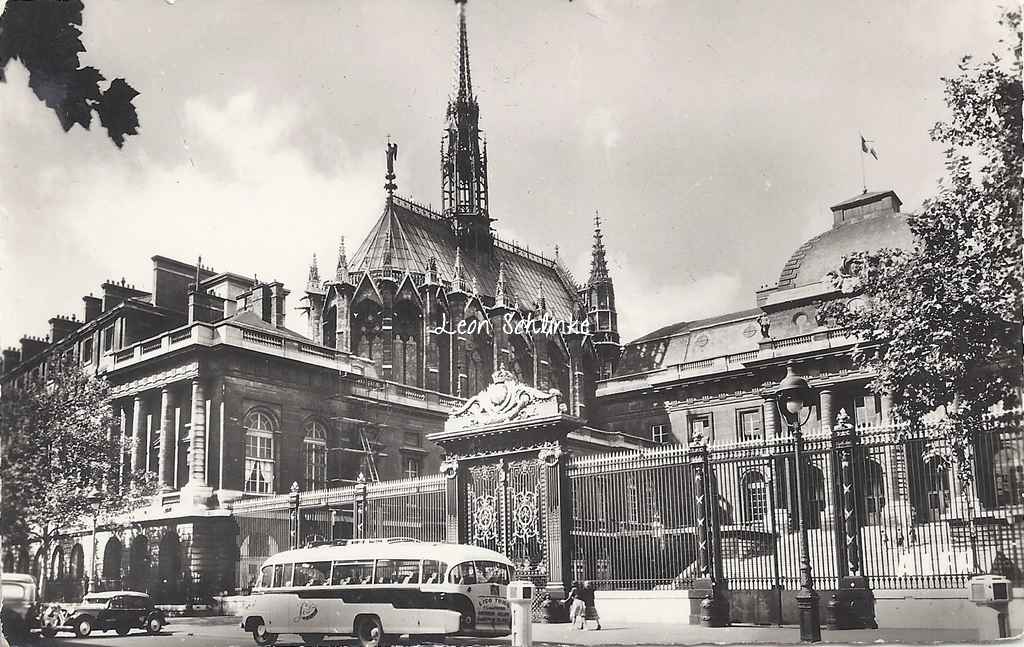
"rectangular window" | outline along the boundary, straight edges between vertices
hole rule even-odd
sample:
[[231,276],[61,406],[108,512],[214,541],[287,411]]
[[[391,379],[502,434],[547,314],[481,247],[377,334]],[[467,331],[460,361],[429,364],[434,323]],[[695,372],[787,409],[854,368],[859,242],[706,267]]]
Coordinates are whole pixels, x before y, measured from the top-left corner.
[[83,364],[93,362],[93,340],[91,337],[82,341],[81,359]]
[[276,564],[274,568],[273,587],[277,588],[281,587],[290,586],[293,568],[293,564]]
[[370,584],[372,580],[374,565],[372,561],[345,561],[334,563],[332,572],[331,581],[332,585],[342,586],[347,585]]
[[268,494],[273,492],[275,464],[274,460],[273,436],[269,434],[257,433],[251,431],[246,434],[246,471],[245,492]]
[[315,489],[323,489],[326,485],[326,473],[327,457],[326,444],[322,442],[309,440],[304,441],[305,461],[305,470],[304,489],[308,490]]
[[102,343],[104,352],[112,351],[114,343],[114,326],[112,325],[104,329],[102,333]]
[[403,436],[403,442],[405,446],[414,447],[422,447],[422,442],[421,437],[418,433],[410,432],[405,432]]
[[668,429],[668,426],[664,424],[651,425],[651,438],[655,443],[664,444],[671,442],[671,435]]
[[688,441],[690,445],[703,444],[711,444],[713,441],[712,413],[689,416],[689,428]]
[[859,427],[868,424],[867,410],[864,396],[858,396],[854,398],[855,424]]
[[422,577],[425,584],[439,583],[443,582],[445,572],[447,571],[447,563],[431,560],[424,560],[422,568]]
[[763,426],[762,413],[761,409],[748,409],[738,411],[739,440],[743,441],[758,440],[762,439],[763,435]]
[[411,457],[405,457],[403,461],[404,463],[404,474],[405,478],[416,478],[419,476],[421,467],[421,462],[419,458]]
[[297,563],[294,570],[292,586],[322,586],[327,585],[330,580],[331,562],[327,561],[315,562]]
[[419,584],[420,563],[419,560],[377,560],[375,569],[373,582],[377,584]]

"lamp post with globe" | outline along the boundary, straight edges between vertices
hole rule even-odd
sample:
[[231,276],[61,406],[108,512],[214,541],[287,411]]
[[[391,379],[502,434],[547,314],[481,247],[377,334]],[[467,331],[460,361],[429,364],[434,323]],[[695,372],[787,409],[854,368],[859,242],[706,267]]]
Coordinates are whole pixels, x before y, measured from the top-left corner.
[[804,455],[803,440],[801,426],[809,418],[810,409],[803,421],[800,414],[812,399],[813,392],[805,379],[795,374],[791,363],[787,368],[787,374],[774,391],[774,400],[779,412],[792,432],[794,447],[796,504],[799,532],[800,570],[800,588],[796,595],[800,619],[800,637],[802,642],[819,642],[821,638],[819,606],[819,596],[815,589],[809,555],[807,525],[802,478]]
[[92,515],[91,560],[88,591],[89,593],[96,591],[97,583],[97,570],[96,566],[97,560],[97,518],[100,504],[103,499],[102,493],[94,486],[84,495],[84,501],[89,504]]

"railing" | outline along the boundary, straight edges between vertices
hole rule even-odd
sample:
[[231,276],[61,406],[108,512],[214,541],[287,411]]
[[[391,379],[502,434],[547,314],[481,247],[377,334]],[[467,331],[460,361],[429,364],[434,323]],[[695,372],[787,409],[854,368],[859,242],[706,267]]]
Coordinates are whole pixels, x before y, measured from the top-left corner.
[[812,342],[814,339],[814,334],[807,334],[781,339],[773,341],[772,344],[774,348],[786,348],[801,345]]
[[[1019,583],[1024,582],[1024,444],[1019,411],[987,418],[972,447],[975,458],[971,486],[959,478],[948,440],[948,424],[932,424],[913,432],[906,424],[858,429],[844,469],[843,437],[825,433],[806,435],[800,466],[804,517],[807,521],[811,565],[819,591],[836,587],[853,559],[854,573],[867,575],[875,589],[962,588],[973,573],[999,571]],[[595,580],[603,588],[652,588],[683,587],[712,569],[699,561],[696,471],[706,462],[706,498],[718,504],[707,508],[704,530],[720,537],[721,560],[718,566],[730,589],[799,589],[796,471],[792,436],[709,446],[704,452],[679,446],[572,458],[568,467],[573,503],[573,578]],[[855,535],[848,535],[844,519],[851,514],[859,521]],[[860,550],[847,552],[851,536]],[[843,484],[848,485],[852,498],[844,499]]]
[[298,345],[298,352],[328,359],[335,359],[337,355],[337,350],[306,344],[300,342]]
[[186,328],[186,329],[175,332],[170,333],[169,338],[169,343],[173,344],[190,339],[191,337],[191,328]]
[[265,345],[270,347],[283,349],[285,338],[274,335],[243,328],[242,333],[243,342],[244,341]]
[[146,354],[162,348],[162,338],[157,338],[141,343],[141,353]]
[[115,363],[120,362],[127,361],[134,358],[135,354],[135,347],[133,346],[120,351],[114,353],[114,359]]
[[749,361],[758,359],[759,353],[758,349],[746,352],[726,356],[726,360],[729,364],[750,362]]

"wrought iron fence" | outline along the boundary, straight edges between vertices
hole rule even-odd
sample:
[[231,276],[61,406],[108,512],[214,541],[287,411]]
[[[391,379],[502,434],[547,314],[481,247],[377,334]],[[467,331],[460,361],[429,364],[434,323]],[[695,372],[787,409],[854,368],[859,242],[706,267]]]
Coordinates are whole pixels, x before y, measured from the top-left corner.
[[[973,573],[999,571],[1020,584],[1024,552],[1024,440],[1018,411],[989,418],[970,444],[974,459],[972,480],[960,479],[943,423],[928,425],[917,431],[898,425],[806,435],[800,462],[803,508],[809,531],[809,558],[820,589],[835,587],[842,576],[863,573],[877,589],[960,588]],[[730,589],[797,589],[799,584],[795,443],[788,437],[689,449],[677,446],[572,459],[568,470],[573,502],[573,579],[590,579],[604,589],[688,588],[694,578],[713,573],[728,580]],[[710,502],[701,521],[701,495]],[[704,469],[706,483],[698,486],[697,473]],[[706,548],[705,560],[719,563],[702,563],[700,546]]]

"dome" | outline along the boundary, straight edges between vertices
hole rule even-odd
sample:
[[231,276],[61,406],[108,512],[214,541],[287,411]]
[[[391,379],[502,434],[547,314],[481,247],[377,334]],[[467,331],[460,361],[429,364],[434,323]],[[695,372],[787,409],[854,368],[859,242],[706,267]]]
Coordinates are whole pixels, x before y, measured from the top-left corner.
[[832,207],[834,222],[831,229],[809,240],[797,249],[783,267],[778,282],[778,289],[796,288],[819,282],[830,272],[839,268],[845,256],[857,251],[873,251],[883,248],[913,249],[913,238],[904,215],[899,212],[901,202],[893,190],[863,194],[842,202]]

